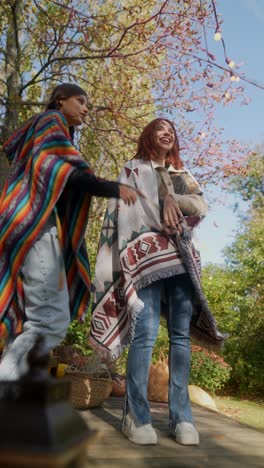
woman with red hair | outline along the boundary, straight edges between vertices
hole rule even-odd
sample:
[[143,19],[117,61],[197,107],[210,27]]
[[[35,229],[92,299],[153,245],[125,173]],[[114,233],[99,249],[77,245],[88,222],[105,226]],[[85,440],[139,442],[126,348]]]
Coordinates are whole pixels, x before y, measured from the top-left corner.
[[[170,429],[177,442],[184,445],[198,445],[200,436],[194,427],[188,391],[188,383],[190,367],[190,323],[195,336],[213,344],[220,344],[223,339],[207,306],[197,275],[199,268],[198,255],[192,245],[191,234],[193,228],[206,214],[207,206],[203,198],[201,188],[180,160],[178,138],[173,124],[169,120],[160,118],[152,121],[144,129],[139,138],[137,151],[134,159],[126,163],[120,175],[119,181],[130,185],[143,193],[130,210],[114,199],[109,202],[102,229],[94,279],[95,292],[90,339],[90,344],[109,360],[116,360],[126,345],[130,345],[127,363],[126,388],[126,397],[122,429],[123,434],[134,443],[144,445],[157,443],[157,435],[151,423],[150,409],[147,395],[148,377],[153,347],[158,333],[161,309],[166,312],[169,338],[169,395]],[[200,306],[194,308],[194,302]]]

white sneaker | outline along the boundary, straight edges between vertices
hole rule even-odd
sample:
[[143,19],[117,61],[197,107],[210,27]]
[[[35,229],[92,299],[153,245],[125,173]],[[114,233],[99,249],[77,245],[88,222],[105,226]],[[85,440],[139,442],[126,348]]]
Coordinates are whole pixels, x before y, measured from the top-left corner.
[[156,445],[158,441],[157,433],[154,429],[151,424],[147,424],[137,427],[136,427],[131,415],[128,413],[125,417],[122,427],[122,433],[132,442],[136,444],[143,445]]
[[182,445],[199,445],[199,434],[195,427],[189,422],[181,422],[176,425],[175,434],[176,442]]

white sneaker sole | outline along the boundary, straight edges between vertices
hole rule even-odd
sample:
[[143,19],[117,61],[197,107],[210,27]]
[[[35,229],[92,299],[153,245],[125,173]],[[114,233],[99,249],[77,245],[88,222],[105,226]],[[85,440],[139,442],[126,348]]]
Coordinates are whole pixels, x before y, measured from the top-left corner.
[[130,431],[126,431],[126,429],[122,429],[121,431],[126,438],[133,443],[139,445],[157,445],[158,441],[158,438],[156,434],[151,435],[149,438],[146,435],[145,438],[143,434],[139,434],[131,433]]

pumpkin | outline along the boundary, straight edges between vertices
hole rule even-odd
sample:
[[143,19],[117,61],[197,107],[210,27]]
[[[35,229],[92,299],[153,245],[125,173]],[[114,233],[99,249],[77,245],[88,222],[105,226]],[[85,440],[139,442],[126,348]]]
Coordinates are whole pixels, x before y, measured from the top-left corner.
[[162,354],[155,364],[151,364],[149,373],[148,388],[148,400],[158,402],[163,402],[168,403],[168,390],[169,372],[167,360]]
[[112,389],[111,396],[119,397],[123,397],[125,394],[126,387],[125,382],[125,378],[122,376],[117,375],[119,374],[112,374]]

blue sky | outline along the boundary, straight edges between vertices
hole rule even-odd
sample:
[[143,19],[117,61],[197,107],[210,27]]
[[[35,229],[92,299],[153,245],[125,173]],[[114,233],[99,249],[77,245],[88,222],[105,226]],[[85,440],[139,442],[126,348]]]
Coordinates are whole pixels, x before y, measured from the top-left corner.
[[[263,55],[264,33],[264,0],[218,0],[217,5],[217,11],[222,14],[224,22],[221,27],[224,40],[226,45],[228,57],[238,63],[244,63],[239,72],[244,73],[247,77],[264,84],[264,66]],[[228,107],[219,107],[216,113],[217,125],[224,128],[224,138],[235,138],[244,144],[254,145],[264,141],[264,91],[252,85],[245,84],[245,95],[252,100],[246,107],[236,103]],[[225,207],[221,204],[215,204],[210,207],[208,215],[197,232],[197,236],[203,265],[209,262],[224,263],[224,257],[222,251],[225,246],[231,244],[235,234],[240,226],[240,220],[233,212],[232,207],[236,199],[230,194],[226,199]],[[214,46],[214,50],[219,47],[218,57],[221,56],[221,44],[216,42]]]

